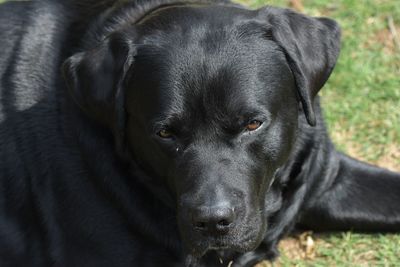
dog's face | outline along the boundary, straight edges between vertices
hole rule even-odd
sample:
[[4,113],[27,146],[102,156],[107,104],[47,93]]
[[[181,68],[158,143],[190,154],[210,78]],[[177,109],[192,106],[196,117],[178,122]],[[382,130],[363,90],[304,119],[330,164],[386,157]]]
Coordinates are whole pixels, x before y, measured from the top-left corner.
[[[233,248],[237,250],[249,250],[258,245],[265,231],[266,221],[264,214],[266,193],[276,170],[288,157],[297,127],[298,105],[294,79],[284,54],[276,44],[264,37],[261,25],[252,25],[252,33],[248,32],[250,25],[234,16],[208,8],[200,10],[182,7],[164,11],[137,28],[140,37],[135,41],[139,43],[131,78],[128,84],[126,104],[128,112],[128,142],[135,159],[137,159],[163,181],[176,198],[179,226],[183,238],[194,251],[202,253],[207,249]],[[159,28],[147,26],[162,20],[162,31],[166,36],[160,36]],[[190,18],[190,24],[184,22]]]
[[[300,100],[311,124],[313,123],[312,98],[329,75],[333,66],[326,59],[307,67],[313,69],[301,74],[298,51],[289,51],[291,43],[285,43],[285,37],[279,35],[292,33],[288,28],[277,32],[279,25],[272,30],[264,11],[250,11],[236,7],[210,6],[174,6],[153,12],[121,35],[97,51],[72,57],[67,63],[66,74],[75,98],[82,107],[95,118],[101,117],[103,113],[95,108],[105,109],[106,105],[100,106],[98,92],[94,103],[84,94],[73,91],[82,86],[81,77],[96,72],[94,64],[110,64],[111,78],[97,76],[93,78],[101,88],[123,77],[123,89],[119,81],[116,96],[124,90],[123,109],[113,107],[109,114],[124,113],[124,146],[134,160],[152,178],[152,183],[172,195],[177,212],[179,229],[185,244],[192,254],[201,255],[211,249],[231,249],[237,251],[247,251],[256,248],[265,234],[269,209],[268,190],[274,179],[277,171],[287,161],[296,137]],[[113,119],[108,117],[104,123],[113,126]],[[120,48],[121,39],[130,44]],[[103,58],[93,63],[95,56]],[[310,24],[318,22],[308,18]],[[300,44],[296,49],[303,49]]]

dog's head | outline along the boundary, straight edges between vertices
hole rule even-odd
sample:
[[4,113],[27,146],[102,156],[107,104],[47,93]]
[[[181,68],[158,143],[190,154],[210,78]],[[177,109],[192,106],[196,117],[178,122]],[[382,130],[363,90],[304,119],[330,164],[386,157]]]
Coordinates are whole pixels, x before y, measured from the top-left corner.
[[339,52],[339,28],[334,21],[323,18],[312,18],[284,9],[268,7],[253,11],[234,6],[208,5],[182,5],[161,8],[152,12],[134,23],[127,21],[125,25],[108,36],[99,46],[71,57],[64,65],[64,71],[72,96],[87,114],[113,131],[119,150],[123,150],[151,179],[150,187],[156,187],[172,195],[177,209],[178,223],[183,240],[192,253],[201,255],[210,249],[232,249],[238,251],[252,250],[260,243],[266,230],[269,205],[268,190],[278,169],[287,161],[296,137],[299,116],[305,115],[310,125],[315,125],[313,99],[332,71]]

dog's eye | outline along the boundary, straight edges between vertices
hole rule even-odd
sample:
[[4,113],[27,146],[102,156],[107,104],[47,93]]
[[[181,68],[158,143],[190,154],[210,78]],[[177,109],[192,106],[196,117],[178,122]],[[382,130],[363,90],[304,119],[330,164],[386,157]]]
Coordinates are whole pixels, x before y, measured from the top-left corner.
[[160,137],[164,139],[168,139],[173,137],[173,136],[172,132],[166,129],[163,129],[161,130],[156,134]]
[[246,126],[246,130],[249,131],[253,131],[258,129],[262,124],[262,122],[257,120],[253,120],[249,122]]

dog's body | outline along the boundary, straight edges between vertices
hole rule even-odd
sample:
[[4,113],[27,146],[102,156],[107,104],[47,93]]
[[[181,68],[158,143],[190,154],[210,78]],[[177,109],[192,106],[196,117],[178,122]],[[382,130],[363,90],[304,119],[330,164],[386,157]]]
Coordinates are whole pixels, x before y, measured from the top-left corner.
[[[225,266],[232,260],[234,266],[251,266],[259,261],[276,257],[276,243],[296,225],[317,230],[400,231],[400,174],[395,173],[362,163],[336,152],[327,135],[316,94],[328,77],[338,54],[339,31],[332,21],[313,19],[284,10],[270,8],[256,13],[224,1],[195,1],[188,3],[171,1],[134,1],[112,7],[112,0],[79,6],[71,0],[63,4],[52,2],[13,2],[0,5],[0,184],[0,266],[7,266]],[[325,46],[314,47],[313,53],[325,53],[326,62],[316,63],[314,59],[302,66],[286,40],[296,35],[282,25],[281,17],[301,21],[318,29],[309,38],[329,32]],[[244,133],[224,124],[226,112],[232,117],[246,107],[238,99],[266,109],[263,115],[250,115]],[[188,116],[186,121],[183,117],[175,128],[165,128],[165,116],[169,119],[180,112]],[[265,16],[273,29],[264,33],[269,40],[262,44],[259,25]],[[311,77],[316,71],[307,71],[314,64],[322,66],[318,77]],[[266,51],[267,60],[258,61],[257,55]],[[61,66],[68,57],[63,69],[70,93],[60,71]],[[161,125],[150,139],[145,133]],[[226,36],[234,30],[240,32],[240,37]],[[252,63],[257,66],[258,76],[254,74]],[[221,107],[233,107],[231,113]],[[150,128],[144,122],[155,122]],[[233,58],[240,68],[235,70]],[[268,88],[260,90],[260,82]],[[222,73],[213,81],[213,74]],[[174,110],[167,115],[170,105]]]

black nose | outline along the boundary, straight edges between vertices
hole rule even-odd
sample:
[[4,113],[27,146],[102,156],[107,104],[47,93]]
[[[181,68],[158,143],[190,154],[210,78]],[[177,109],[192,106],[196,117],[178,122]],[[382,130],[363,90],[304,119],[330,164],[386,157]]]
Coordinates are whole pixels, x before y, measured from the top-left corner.
[[235,215],[234,208],[227,204],[223,204],[210,207],[206,206],[202,206],[195,209],[192,214],[193,222],[194,229],[201,232],[209,234],[225,234],[229,232],[233,225],[235,220]]

